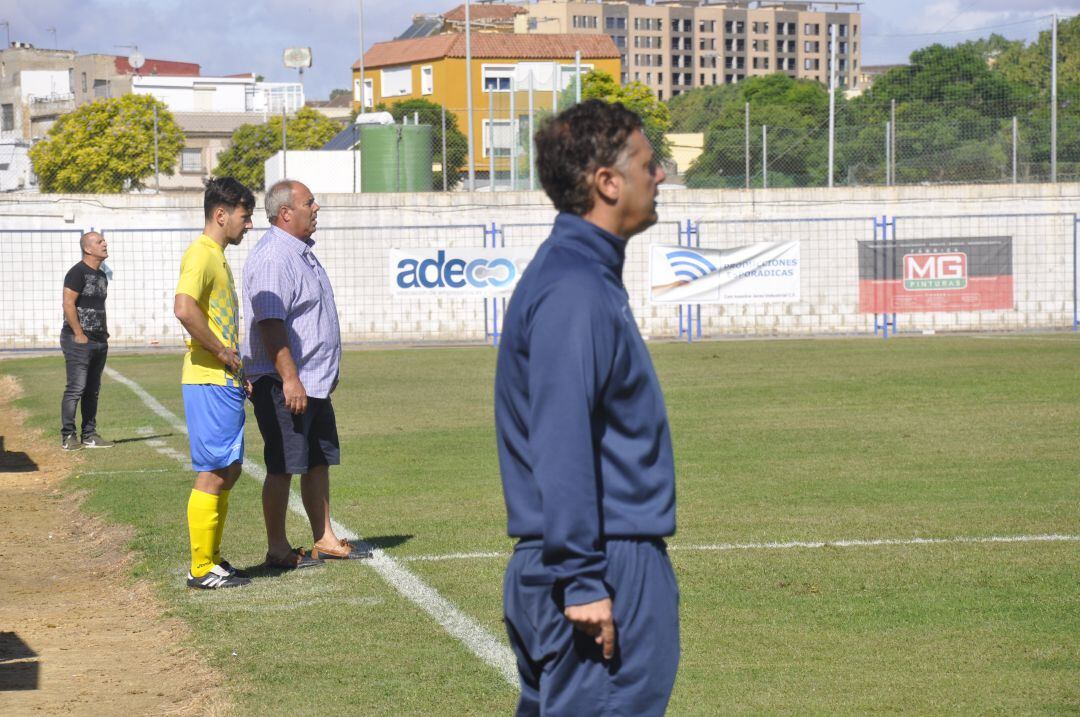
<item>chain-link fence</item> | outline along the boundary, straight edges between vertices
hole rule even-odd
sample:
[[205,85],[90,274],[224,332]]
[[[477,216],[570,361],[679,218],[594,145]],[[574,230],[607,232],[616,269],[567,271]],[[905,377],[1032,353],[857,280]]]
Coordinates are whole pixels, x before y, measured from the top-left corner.
[[[950,36],[933,37],[904,64],[884,70],[862,67],[856,88],[838,87],[831,103],[827,85],[793,78],[794,72],[753,75],[727,85],[696,87],[664,102],[673,121],[666,139],[662,125],[648,125],[672,182],[690,187],[749,188],[1070,181],[1080,179],[1080,75],[1075,58],[1080,51],[1080,16],[1055,24],[1047,16],[1015,29],[1037,35],[1035,42],[1008,41],[998,35],[945,47]],[[539,189],[532,137],[544,117],[573,103],[580,94],[575,70],[569,65],[559,81],[536,88],[521,73],[484,79],[484,90],[473,95],[472,107],[440,105],[420,97],[379,105],[393,116],[394,127],[357,126],[348,114],[333,119],[311,108],[258,112],[170,112],[165,103],[143,94],[119,97],[75,120],[83,107],[59,118],[35,145],[3,147],[12,156],[0,165],[0,188],[53,193],[198,191],[207,176],[233,176],[257,192],[286,174],[306,180],[317,194],[342,192],[493,191]]]

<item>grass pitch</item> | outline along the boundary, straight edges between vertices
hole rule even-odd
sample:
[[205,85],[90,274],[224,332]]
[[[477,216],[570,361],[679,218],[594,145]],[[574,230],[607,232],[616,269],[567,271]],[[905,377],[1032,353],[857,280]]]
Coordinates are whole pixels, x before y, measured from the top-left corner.
[[[888,340],[749,341],[651,346],[671,417],[678,475],[679,532],[670,542],[681,589],[683,657],[669,714],[1063,714],[1080,712],[1080,546],[1078,542],[948,543],[809,548],[695,549],[701,547],[781,542],[1079,534],[1080,340],[1063,335]],[[86,451],[69,488],[87,491],[86,509],[134,528],[135,577],[151,580],[172,612],[192,624],[198,649],[222,672],[241,714],[487,715],[512,713],[516,691],[368,568],[354,562],[262,580],[240,592],[196,593],[183,587],[187,550],[184,510],[193,475],[151,442],[186,453],[186,441],[123,386],[106,378],[98,423],[105,436],[123,441],[110,451]],[[348,351],[335,400],[344,464],[331,472],[334,518],[372,540],[501,639],[501,579],[506,557],[421,561],[414,558],[462,553],[509,553],[491,420],[492,348]],[[62,358],[5,360],[0,370],[20,377],[26,393],[21,403],[34,426],[55,434],[63,377]],[[233,491],[223,552],[238,567],[258,564],[264,551],[258,484],[244,477]],[[182,417],[178,355],[115,355],[108,363]],[[290,515],[290,533],[297,544],[311,545],[306,522]],[[250,419],[247,454],[261,460],[261,441]]]

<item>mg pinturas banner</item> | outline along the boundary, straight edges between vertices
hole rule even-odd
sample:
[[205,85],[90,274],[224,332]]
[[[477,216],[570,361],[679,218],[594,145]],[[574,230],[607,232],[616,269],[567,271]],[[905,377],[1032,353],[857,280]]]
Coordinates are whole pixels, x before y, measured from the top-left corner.
[[1014,291],[1011,237],[979,237],[975,238],[949,238],[909,239],[877,242],[859,241],[859,310],[864,313],[945,312],[1013,309],[1014,305]]
[[800,246],[798,241],[784,242],[763,242],[730,249],[708,249],[653,244],[650,248],[650,301],[655,304],[672,303],[738,303],[797,302],[800,298]]
[[519,248],[473,249],[467,248],[422,248],[418,249],[391,249],[389,255],[389,273],[392,291],[396,296],[449,295],[464,297],[490,297],[509,296],[534,253],[535,249]]

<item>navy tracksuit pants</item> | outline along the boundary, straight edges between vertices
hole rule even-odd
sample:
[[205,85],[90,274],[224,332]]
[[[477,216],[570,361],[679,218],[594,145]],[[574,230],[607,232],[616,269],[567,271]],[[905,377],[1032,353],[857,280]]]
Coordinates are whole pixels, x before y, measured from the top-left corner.
[[518,717],[660,716],[664,714],[675,679],[679,657],[679,593],[663,540],[608,540],[606,550],[608,565],[605,580],[612,598],[616,636],[616,655],[606,662],[594,638],[574,629],[563,614],[562,590],[548,579],[542,563],[540,540],[519,542],[507,567],[504,585],[504,615],[511,646],[516,656],[522,692],[517,710]]

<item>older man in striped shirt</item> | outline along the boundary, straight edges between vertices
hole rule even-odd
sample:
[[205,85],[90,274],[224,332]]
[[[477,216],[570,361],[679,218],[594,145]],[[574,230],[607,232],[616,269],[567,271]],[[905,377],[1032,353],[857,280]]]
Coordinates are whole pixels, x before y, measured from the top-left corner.
[[[288,569],[318,565],[323,560],[367,557],[371,554],[334,534],[329,509],[329,466],[341,463],[335,415],[330,397],[338,382],[341,354],[340,328],[333,291],[324,269],[313,252],[319,206],[308,186],[293,180],[281,180],[272,186],[265,197],[266,212],[271,226],[246,260],[243,276],[243,298],[247,326],[243,347],[243,362],[253,386],[252,399],[264,446],[267,475],[263,490],[263,508],[268,540],[267,566]],[[292,474],[301,474],[301,494],[311,527],[314,544],[311,554],[291,546],[286,534],[285,521]]]

